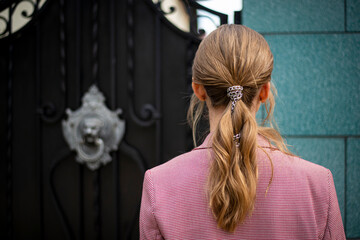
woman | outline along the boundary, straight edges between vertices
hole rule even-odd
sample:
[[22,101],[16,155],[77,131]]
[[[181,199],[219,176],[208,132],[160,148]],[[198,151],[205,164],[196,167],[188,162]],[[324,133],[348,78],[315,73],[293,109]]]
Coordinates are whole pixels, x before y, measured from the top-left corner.
[[257,125],[255,116],[262,102],[266,106],[267,116],[266,121],[270,121],[274,105],[274,101],[270,83],[273,66],[273,56],[265,39],[258,33],[244,26],[238,25],[223,25],[206,37],[200,45],[195,57],[193,67],[193,81],[192,85],[194,93],[189,110],[188,116],[195,134],[197,122],[201,117],[206,106],[209,114],[210,132],[202,145],[192,150],[146,172],[144,181],[140,220],[140,239],[345,239],[342,222],[332,175],[328,169],[296,157],[289,152],[280,134],[271,127],[262,127]]

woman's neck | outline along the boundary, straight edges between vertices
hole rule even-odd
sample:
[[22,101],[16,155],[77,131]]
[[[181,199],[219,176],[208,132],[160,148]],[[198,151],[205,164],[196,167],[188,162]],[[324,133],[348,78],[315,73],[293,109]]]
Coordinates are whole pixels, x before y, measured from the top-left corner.
[[[215,108],[210,105],[212,104],[207,101],[206,103],[208,107],[209,116],[210,132],[214,132],[219,123],[220,120],[222,115],[226,108],[227,107],[219,107]],[[252,115],[253,113],[254,118],[256,118],[256,113],[258,110],[260,106],[260,102],[256,102],[251,109]]]
[[225,107],[220,107],[216,108],[210,107],[209,109],[208,107],[209,115],[209,120],[210,128],[210,132],[214,132],[219,123],[220,120],[223,113],[225,109]]

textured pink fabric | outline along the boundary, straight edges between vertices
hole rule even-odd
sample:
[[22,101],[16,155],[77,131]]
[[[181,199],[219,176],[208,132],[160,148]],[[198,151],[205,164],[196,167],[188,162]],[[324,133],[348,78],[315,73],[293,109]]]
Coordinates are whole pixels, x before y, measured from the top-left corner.
[[146,172],[144,180],[142,200],[140,215],[140,239],[345,239],[344,231],[332,175],[328,169],[296,157],[289,156],[270,147],[264,139],[258,138],[258,143],[270,156],[274,166],[274,176],[266,197],[265,194],[271,175],[271,168],[270,161],[265,153],[259,149],[257,153],[259,172],[259,176],[255,208],[252,215],[247,218],[244,223],[240,224],[234,233],[228,233],[218,228],[215,220],[208,206],[208,201],[206,195],[206,182],[211,159],[210,137],[209,135],[202,145],[192,151],[179,156]]

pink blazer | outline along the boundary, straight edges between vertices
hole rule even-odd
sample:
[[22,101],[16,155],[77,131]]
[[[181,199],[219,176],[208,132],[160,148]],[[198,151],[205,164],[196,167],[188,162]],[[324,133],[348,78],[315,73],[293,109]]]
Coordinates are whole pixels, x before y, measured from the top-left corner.
[[206,186],[208,171],[211,160],[211,138],[209,134],[202,145],[161,165],[147,171],[144,179],[140,218],[140,239],[277,239],[345,239],[343,226],[332,175],[330,170],[299,158],[286,155],[268,145],[266,141],[259,136],[258,145],[262,146],[270,156],[274,167],[273,179],[266,196],[265,194],[271,175],[271,167],[269,159],[263,151],[258,149],[257,153],[259,174],[256,202],[254,211],[243,223],[238,226],[234,233],[229,233],[219,229],[208,205],[206,194]]

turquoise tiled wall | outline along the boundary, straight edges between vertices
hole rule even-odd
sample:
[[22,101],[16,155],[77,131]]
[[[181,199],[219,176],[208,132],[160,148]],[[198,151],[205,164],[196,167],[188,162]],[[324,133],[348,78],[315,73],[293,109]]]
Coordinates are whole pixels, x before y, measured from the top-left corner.
[[286,0],[273,0],[269,1],[259,0],[244,0],[243,9],[243,23],[246,25],[259,32],[294,32],[298,31],[302,32],[309,31],[344,31],[344,1],[338,0]]
[[360,138],[349,138],[347,142],[347,157],[346,180],[346,197],[347,215],[346,213],[347,230],[349,233],[349,237],[355,237],[359,238],[360,234],[360,226],[359,228],[360,223],[359,218],[360,220],[360,193],[359,189],[360,169],[359,159],[360,151]]
[[346,8],[347,14],[346,21],[347,19],[346,26],[346,30],[351,31],[360,31],[360,1],[358,0],[347,0],[346,2],[347,6]]
[[273,82],[277,88],[279,97],[277,102],[278,106],[275,117],[279,120],[278,124],[282,127],[282,134],[291,135],[360,135],[360,93],[360,77],[359,64],[360,34],[315,34],[295,35],[277,35],[265,36],[274,54],[274,61]]
[[273,81],[278,91],[278,95],[275,116],[281,132],[292,146],[292,151],[303,158],[329,168],[333,174],[335,184],[346,233],[348,238],[360,238],[360,113],[360,0],[294,0],[280,1],[244,0],[243,7],[243,24],[263,34],[268,41],[274,55],[274,62]]

